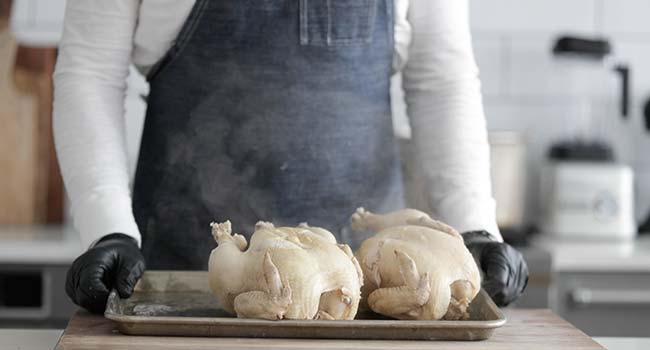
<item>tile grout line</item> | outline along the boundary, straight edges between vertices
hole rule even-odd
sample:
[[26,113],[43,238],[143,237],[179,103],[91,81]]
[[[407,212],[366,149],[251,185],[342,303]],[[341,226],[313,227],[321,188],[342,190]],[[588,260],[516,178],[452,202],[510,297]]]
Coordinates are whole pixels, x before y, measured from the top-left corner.
[[500,93],[503,97],[508,98],[511,96],[510,85],[511,87],[510,77],[511,79],[511,63],[512,45],[510,35],[503,32],[500,36],[500,56],[502,76],[500,80],[499,87]]
[[594,21],[593,25],[594,25],[595,32],[599,33],[604,36],[604,6],[605,8],[604,1],[606,0],[594,0]]

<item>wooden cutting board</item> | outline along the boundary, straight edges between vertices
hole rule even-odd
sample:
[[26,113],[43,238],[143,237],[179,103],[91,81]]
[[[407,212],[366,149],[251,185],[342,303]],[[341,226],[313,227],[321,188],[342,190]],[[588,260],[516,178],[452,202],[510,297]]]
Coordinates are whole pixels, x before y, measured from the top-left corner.
[[63,186],[54,151],[52,132],[52,75],[56,58],[56,49],[43,47],[33,48],[21,46],[14,41],[7,24],[10,1],[0,0],[0,167],[2,171],[0,185],[0,224],[60,223],[63,219]]
[[530,350],[545,349],[561,350],[566,349],[578,350],[591,349],[605,349],[588,336],[549,310],[543,309],[514,309],[507,312],[508,322],[504,327],[497,329],[494,335],[488,340],[472,342],[448,341],[392,341],[297,339],[229,338],[152,337],[148,336],[128,336],[120,334],[113,323],[101,316],[91,315],[81,310],[73,316],[57,346],[56,350],[99,349],[139,349],[143,350],[192,349],[200,350],[211,349],[388,349],[393,350],[430,349],[434,350],[441,349],[455,350],[466,349],[497,349],[501,350],[520,349]]
[[35,143],[38,128],[37,121],[38,102],[36,97],[18,90],[13,81],[13,70],[17,46],[7,28],[0,28],[0,168],[2,172],[0,184],[0,223],[21,224],[33,223],[37,221],[37,190],[35,185],[38,177],[37,170],[35,165],[38,152],[36,141]]

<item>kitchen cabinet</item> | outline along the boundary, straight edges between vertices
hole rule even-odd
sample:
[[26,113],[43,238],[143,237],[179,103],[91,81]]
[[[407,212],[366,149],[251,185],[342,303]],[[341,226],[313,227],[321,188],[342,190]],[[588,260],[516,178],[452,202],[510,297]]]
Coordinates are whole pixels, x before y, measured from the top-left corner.
[[647,337],[650,333],[650,237],[642,236],[630,241],[609,242],[603,241],[563,241],[542,236],[532,242],[534,247],[548,251],[551,256],[552,268],[550,291],[550,305],[553,310],[589,335],[603,337],[612,336]]
[[555,311],[569,321],[590,335],[605,336],[618,336],[641,337],[650,335],[650,272],[623,273],[619,272],[565,272],[557,273],[556,282],[557,287],[554,297]]
[[552,272],[551,268],[552,262],[552,258],[549,252],[535,247],[518,247],[528,265],[529,271],[529,278],[525,293],[511,306],[519,308],[550,308],[550,293],[552,286]]
[[70,317],[77,308],[69,299],[65,293],[65,282],[68,265],[44,265],[40,264],[20,265],[10,265],[0,264],[0,327],[54,328],[64,328]]
[[65,283],[68,266],[82,252],[78,235],[70,228],[58,226],[27,226],[23,227],[0,227],[0,327],[61,328],[67,324],[69,318],[76,309],[65,293]]

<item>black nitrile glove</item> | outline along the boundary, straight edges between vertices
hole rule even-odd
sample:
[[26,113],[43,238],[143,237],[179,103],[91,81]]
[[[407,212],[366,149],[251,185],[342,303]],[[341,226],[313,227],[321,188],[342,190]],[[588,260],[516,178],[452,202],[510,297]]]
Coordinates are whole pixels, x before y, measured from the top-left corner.
[[66,284],[66,292],[73,302],[93,313],[104,313],[108,296],[111,289],[115,287],[121,298],[128,298],[133,292],[134,286],[145,270],[144,259],[135,241],[132,237],[119,233],[114,233],[101,238],[96,245],[80,256],[73,262],[67,273]]
[[483,273],[483,277],[482,286],[495,302],[498,306],[506,306],[522,295],[526,287],[528,280],[528,267],[520,252],[508,244],[494,241],[488,233],[484,231],[473,231],[462,234],[465,244],[473,256]]

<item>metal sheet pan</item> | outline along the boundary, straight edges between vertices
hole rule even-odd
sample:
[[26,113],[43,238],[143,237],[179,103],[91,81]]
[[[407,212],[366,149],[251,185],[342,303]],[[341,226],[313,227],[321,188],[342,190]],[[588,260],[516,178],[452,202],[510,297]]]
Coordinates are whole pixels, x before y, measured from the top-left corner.
[[505,324],[506,320],[504,315],[483,290],[479,294],[470,306],[470,321],[412,321],[389,319],[371,312],[360,312],[355,320],[343,321],[309,320],[287,320],[273,321],[236,318],[223,311],[209,289],[207,279],[207,272],[185,271],[147,271],[136,287],[134,294],[129,299],[122,299],[114,290],[109,296],[105,317],[116,322],[120,333],[134,335],[185,336],[226,337],[314,338],[365,339],[418,340],[481,340],[489,338],[495,329]]

